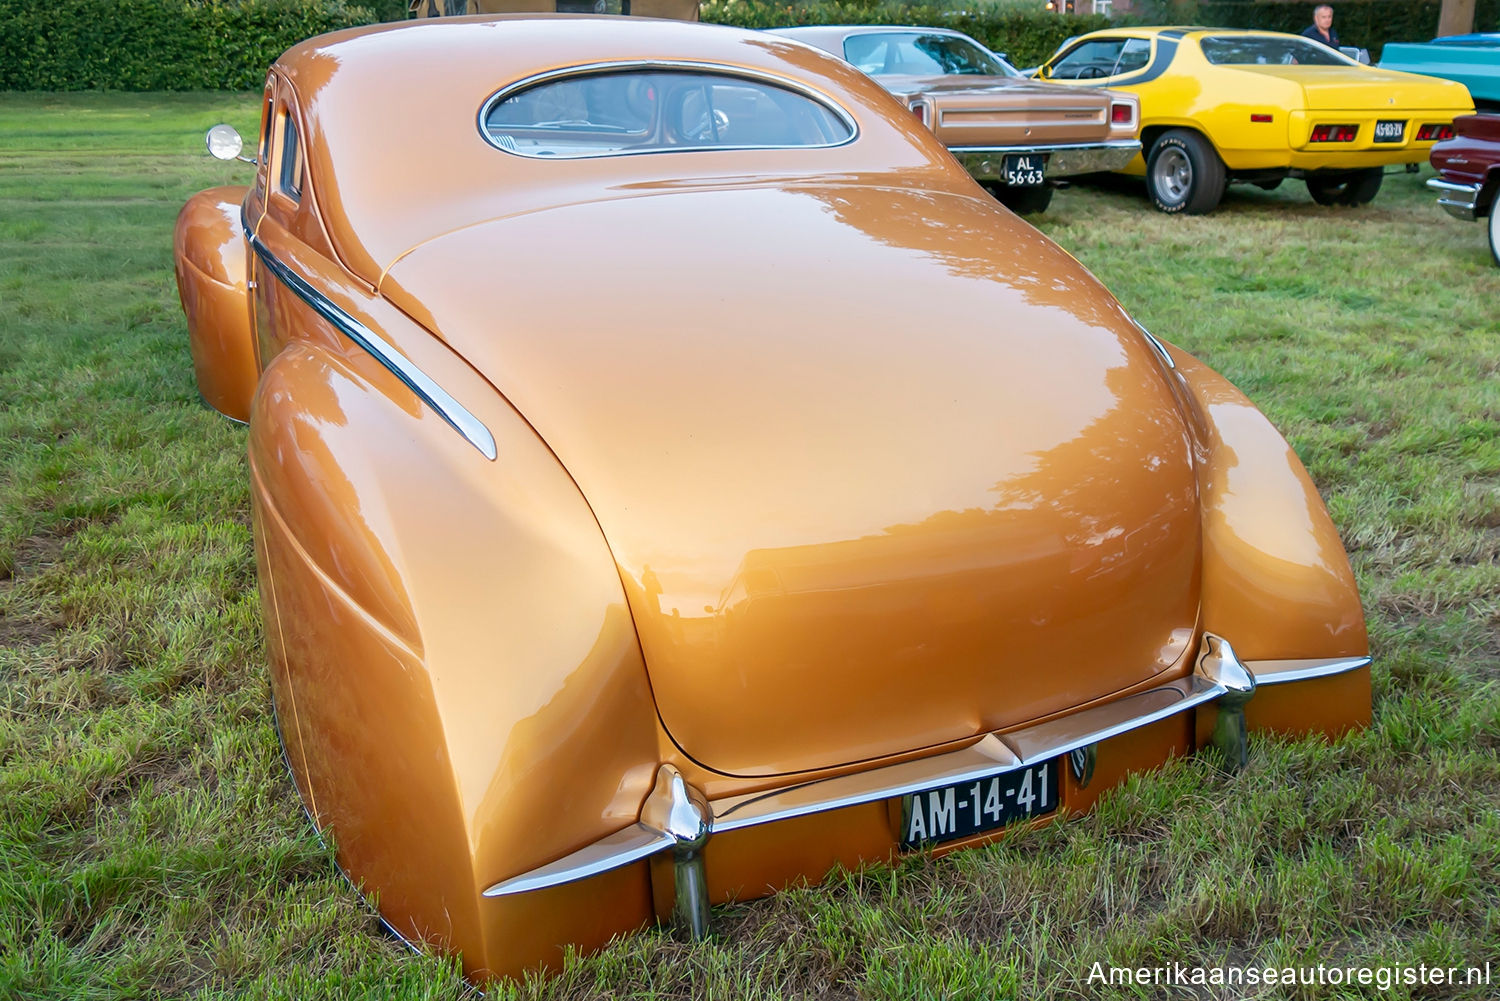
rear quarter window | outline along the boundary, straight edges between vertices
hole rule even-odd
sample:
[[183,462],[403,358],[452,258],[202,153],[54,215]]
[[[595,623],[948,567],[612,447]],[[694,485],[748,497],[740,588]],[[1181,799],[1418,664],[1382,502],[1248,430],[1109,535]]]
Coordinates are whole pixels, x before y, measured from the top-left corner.
[[856,130],[850,116],[819,98],[782,84],[735,74],[681,69],[628,68],[603,71],[573,71],[501,91],[487,101],[480,114],[481,131],[491,144],[509,153],[538,158],[568,158],[694,150],[817,147],[835,146],[853,139]]

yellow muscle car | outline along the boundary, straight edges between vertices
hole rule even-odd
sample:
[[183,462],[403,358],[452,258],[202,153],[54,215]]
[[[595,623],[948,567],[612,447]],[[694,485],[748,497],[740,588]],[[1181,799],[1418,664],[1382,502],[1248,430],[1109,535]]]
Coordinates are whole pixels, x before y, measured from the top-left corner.
[[1127,174],[1145,175],[1151,200],[1162,211],[1201,215],[1217,206],[1229,181],[1241,181],[1272,189],[1288,176],[1304,180],[1313,199],[1321,204],[1364,205],[1377,195],[1386,166],[1425,163],[1432,143],[1452,135],[1453,117],[1471,112],[1474,106],[1462,84],[1363,65],[1320,43],[1300,36],[1236,28],[1112,28],[1072,39],[1037,70],[1037,77],[1057,83],[1128,90],[1140,96],[1143,152],[1124,169]]
[[[1338,734],[1370,719],[1369,653],[1359,597],[1339,536],[1299,459],[1263,415],[1220,375],[1145,331],[1076,259],[996,203],[903,104],[842,59],[771,34],[689,23],[554,15],[430,19],[342,31],[296,45],[270,68],[253,178],[193,196],[179,216],[174,257],[200,389],[211,406],[246,422],[255,547],[276,716],[295,786],[347,871],[400,935],[459,952],[471,978],[513,975],[670,915],[702,934],[713,902],[751,898],[859,861],[973,844],[1089,806],[1132,772],[1202,747],[1237,768],[1253,731]],[[211,148],[232,157],[240,144],[217,130]]]

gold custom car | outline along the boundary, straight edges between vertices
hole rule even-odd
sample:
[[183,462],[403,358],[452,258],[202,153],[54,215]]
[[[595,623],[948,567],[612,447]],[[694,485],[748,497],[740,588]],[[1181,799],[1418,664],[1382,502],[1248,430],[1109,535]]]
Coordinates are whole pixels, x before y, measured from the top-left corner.
[[1303,179],[1313,199],[1321,204],[1361,205],[1377,196],[1386,166],[1424,163],[1434,142],[1451,136],[1454,117],[1472,112],[1473,104],[1462,84],[1364,65],[1323,44],[1300,36],[1236,28],[1112,28],[1072,39],[1036,71],[1038,78],[1080,88],[1108,87],[1138,94],[1141,104],[1143,152],[1123,172],[1145,176],[1154,206],[1168,213],[1202,214],[1218,206],[1228,182],[1245,182],[1271,189],[1288,177]]
[[965,33],[943,28],[870,26],[813,26],[771,30],[816,46],[847,60],[889,90],[929,126],[969,172],[1006,205],[1021,214],[1043,212],[1051,202],[1054,180],[1083,174],[1121,169],[1140,152],[1138,101],[1133,95],[1109,92],[1086,93],[1030,80]]
[[1338,734],[1370,718],[1365,620],[1343,548],[1314,486],[1284,439],[1242,394],[1188,354],[1151,336],[1076,260],[992,200],[906,108],[843,60],[773,35],[697,24],[556,16],[439,19],[342,31],[296,45],[270,68],[252,183],[200,192],[181,211],[174,255],[200,389],[211,406],[247,424],[256,554],[277,718],[294,784],[319,827],[335,834],[339,862],[402,936],[458,951],[471,978],[516,975],[669,915],[701,934],[715,904],[921,847],[958,848],[1089,805],[1128,774],[1203,746],[1236,768],[1254,730]]

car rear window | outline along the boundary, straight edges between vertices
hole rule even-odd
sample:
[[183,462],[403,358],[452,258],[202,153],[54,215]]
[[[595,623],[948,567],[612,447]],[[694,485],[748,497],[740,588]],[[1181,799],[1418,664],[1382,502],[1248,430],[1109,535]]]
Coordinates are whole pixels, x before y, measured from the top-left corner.
[[1321,43],[1295,37],[1241,36],[1212,36],[1201,39],[1200,45],[1206,60],[1213,65],[1334,65],[1343,66],[1352,65],[1353,61]]
[[874,76],[889,75],[978,75],[1005,76],[1018,75],[987,50],[967,37],[934,33],[898,32],[853,34],[844,40],[844,58],[867,74]]
[[501,91],[487,101],[479,116],[483,133],[492,146],[514,154],[543,158],[569,158],[692,150],[821,147],[839,145],[855,137],[853,119],[818,98],[777,83],[736,74],[667,68],[570,71]]

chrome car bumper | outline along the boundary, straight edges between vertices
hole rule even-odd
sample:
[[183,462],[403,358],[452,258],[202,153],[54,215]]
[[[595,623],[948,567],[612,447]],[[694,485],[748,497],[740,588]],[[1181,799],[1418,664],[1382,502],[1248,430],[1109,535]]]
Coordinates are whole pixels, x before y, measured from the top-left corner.
[[1368,666],[1370,657],[1240,662],[1227,640],[1205,633],[1194,673],[1151,689],[1018,730],[986,734],[963,749],[854,773],[709,801],[670,764],[662,764],[638,822],[551,863],[501,881],[483,891],[486,897],[504,896],[564,884],[605,872],[670,849],[674,854],[675,888],[674,919],[697,936],[707,931],[708,907],[702,852],[711,835],[877,801],[1017,770],[1078,750],[1216,700],[1218,713],[1211,741],[1230,770],[1245,766],[1248,746],[1244,708],[1258,687],[1328,677]]
[[1001,180],[1003,158],[1008,155],[1038,154],[1047,156],[1045,174],[1049,178],[1122,170],[1142,149],[1139,140],[1111,140],[1098,143],[995,147],[950,147],[950,151],[976,180]]
[[1476,207],[1481,187],[1479,183],[1464,184],[1446,181],[1435,177],[1427,180],[1426,186],[1441,193],[1438,204],[1450,214],[1457,218],[1473,221],[1477,218]]

